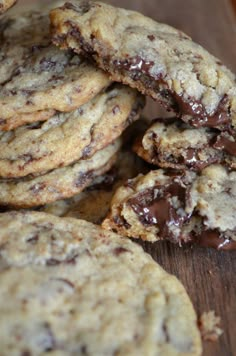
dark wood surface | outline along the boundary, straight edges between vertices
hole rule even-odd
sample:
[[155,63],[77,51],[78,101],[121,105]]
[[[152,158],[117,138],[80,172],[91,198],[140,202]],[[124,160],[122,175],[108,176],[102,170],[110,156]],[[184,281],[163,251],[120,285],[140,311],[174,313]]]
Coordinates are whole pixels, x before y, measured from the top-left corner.
[[[218,252],[214,250],[201,248],[183,248],[162,242],[164,243],[145,244],[145,248],[153,257],[159,263],[168,271],[177,276],[185,285],[199,316],[203,311],[215,310],[216,314],[221,317],[221,326],[224,331],[218,342],[204,342],[204,356],[225,356],[236,355],[236,252]],[[222,60],[231,70],[236,71],[236,32],[234,6],[236,7],[236,0],[190,0],[110,0],[109,3],[123,7],[137,10],[161,22],[165,22],[184,31],[213,54]],[[150,101],[147,110],[148,116],[155,117],[158,109],[157,104]]]

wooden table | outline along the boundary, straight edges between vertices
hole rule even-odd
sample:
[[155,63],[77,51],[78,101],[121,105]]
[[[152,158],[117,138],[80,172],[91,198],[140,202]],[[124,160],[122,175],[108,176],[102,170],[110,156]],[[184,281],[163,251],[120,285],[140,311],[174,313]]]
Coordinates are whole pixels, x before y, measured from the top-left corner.
[[[214,310],[221,318],[221,326],[224,332],[217,343],[204,342],[204,356],[225,356],[236,355],[236,251],[230,252],[219,252],[210,249],[196,248],[182,248],[163,242],[164,243],[145,244],[145,248],[153,257],[159,263],[168,271],[176,275],[184,284],[199,315],[205,311]],[[165,22],[186,32],[196,41],[222,60],[231,70],[236,71],[236,34],[234,6],[236,10],[236,0],[231,3],[230,0],[118,0],[110,0],[109,3],[123,7],[137,10],[161,22]],[[157,104],[150,101],[147,110],[148,115],[155,117],[157,112]],[[25,3],[30,3],[30,0],[25,0]]]

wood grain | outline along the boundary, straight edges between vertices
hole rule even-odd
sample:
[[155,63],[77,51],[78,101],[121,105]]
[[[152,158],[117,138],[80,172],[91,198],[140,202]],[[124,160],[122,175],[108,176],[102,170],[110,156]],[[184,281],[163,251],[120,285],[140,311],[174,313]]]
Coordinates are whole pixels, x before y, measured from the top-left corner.
[[[217,315],[221,317],[221,326],[224,332],[217,343],[204,342],[204,356],[227,356],[236,355],[236,339],[235,335],[236,325],[236,252],[218,252],[214,250],[201,248],[182,248],[164,242],[152,244],[148,243],[143,244],[145,248],[153,257],[159,263],[168,271],[176,275],[184,284],[199,315],[204,311],[215,310]],[[235,14],[233,8],[236,4],[236,0],[190,0],[128,0],[110,0],[109,3],[119,6],[140,11],[144,14],[153,18],[160,22],[165,22],[182,30],[220,59],[232,70],[236,72]],[[147,110],[148,116],[155,117],[159,111],[158,104],[150,101]],[[30,3],[30,0],[25,0],[25,3]]]

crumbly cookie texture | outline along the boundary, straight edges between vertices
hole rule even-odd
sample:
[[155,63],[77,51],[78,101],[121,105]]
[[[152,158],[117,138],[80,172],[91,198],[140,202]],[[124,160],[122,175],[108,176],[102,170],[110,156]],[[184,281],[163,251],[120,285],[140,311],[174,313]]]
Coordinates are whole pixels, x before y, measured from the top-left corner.
[[1,119],[6,120],[14,116],[52,109],[64,112],[71,111],[82,105],[88,101],[111,83],[108,75],[85,60],[69,51],[61,51],[51,44],[48,13],[38,12],[31,12],[24,15],[11,17],[3,19],[0,25],[3,29],[1,41],[0,59],[1,70],[0,105]]
[[144,99],[138,92],[126,86],[118,84],[107,89],[106,92],[98,94],[95,98],[72,112],[66,113],[58,113],[44,123],[40,122],[20,127],[15,130],[7,132],[0,132],[0,177],[21,177],[26,175],[39,173],[67,165],[82,158],[90,157],[97,151],[103,148],[112,142],[121,135],[125,128],[138,118],[140,112],[144,105]]
[[188,219],[188,215],[185,210],[187,191],[188,186],[190,185],[196,174],[190,172],[182,173],[169,173],[162,170],[154,170],[145,175],[141,174],[135,178],[127,181],[123,186],[118,189],[113,198],[111,204],[111,209],[110,213],[101,226],[107,229],[111,229],[118,232],[123,235],[135,238],[140,238],[153,242],[162,239],[169,239],[175,243],[179,243],[182,237],[182,226]]
[[92,183],[94,179],[110,169],[116,160],[116,155],[120,147],[120,142],[119,140],[104,149],[95,153],[91,158],[84,160],[80,160],[71,165],[61,168],[56,169],[42,175],[34,177],[30,176],[24,178],[14,179],[0,179],[0,206],[10,207],[25,208],[42,205],[53,202],[57,200],[70,197],[80,192]]
[[219,131],[213,130],[209,128],[200,128],[196,129],[174,118],[172,119],[168,119],[158,120],[153,123],[149,129],[145,132],[143,136],[136,140],[134,147],[135,152],[144,159],[151,163],[159,166],[163,168],[186,169],[190,169],[196,171],[200,171],[207,166],[216,163],[221,163],[225,162],[231,166],[235,164],[235,158],[220,149],[215,148],[215,143],[217,142]]
[[236,207],[235,203],[236,195],[236,172],[230,172],[224,167],[220,165],[213,165],[204,169],[199,177],[197,177],[192,186],[189,193],[189,197],[187,207],[187,211],[197,210],[200,216],[202,216],[204,220],[204,224],[207,228],[212,230],[217,229],[221,232],[228,234],[228,237],[236,241],[236,222],[235,218],[236,214]]
[[92,1],[85,2],[77,1],[72,1],[59,8],[51,11],[51,19],[54,44],[64,48],[70,48],[79,53],[83,53],[92,56],[99,66],[108,72],[113,80],[121,81],[164,103],[167,107],[179,112],[183,119],[194,118],[195,126],[223,126],[236,123],[236,93],[235,76],[215,58],[199,45],[195,43],[185,34],[167,25],[158,23],[136,12],[117,8],[100,2]]
[[1,351],[2,356],[24,354],[45,355],[50,352],[60,355],[147,355],[196,356],[201,354],[201,341],[196,321],[196,316],[191,303],[183,286],[174,276],[168,274],[145,253],[140,246],[111,232],[107,232],[88,222],[71,218],[59,218],[48,214],[32,212],[11,212],[0,215],[0,252],[1,258],[0,279],[1,301],[0,305]]
[[0,0],[0,15],[2,14],[15,4],[18,1],[16,0]]
[[60,200],[50,204],[48,204],[40,208],[40,211],[48,212],[48,213],[59,216],[79,218],[96,224],[101,224],[105,217],[107,216],[112,198],[117,188],[123,184],[128,179],[135,177],[137,174],[147,172],[148,168],[144,161],[140,159],[133,153],[127,149],[123,149],[118,153],[116,162],[110,171],[96,178],[89,187],[82,192],[68,199]]
[[213,165],[204,169],[200,175],[190,171],[156,170],[127,181],[124,185],[117,190],[112,200],[109,214],[102,224],[104,228],[118,232],[122,235],[154,242],[161,239],[167,239],[180,245],[184,243],[196,243],[202,246],[215,248],[219,250],[231,250],[236,249],[235,204],[235,172],[229,173],[223,166]]
[[217,341],[219,337],[223,334],[223,330],[220,327],[220,317],[216,316],[214,310],[212,310],[208,312],[205,312],[200,316],[199,321],[199,325],[201,333],[203,340],[208,341]]

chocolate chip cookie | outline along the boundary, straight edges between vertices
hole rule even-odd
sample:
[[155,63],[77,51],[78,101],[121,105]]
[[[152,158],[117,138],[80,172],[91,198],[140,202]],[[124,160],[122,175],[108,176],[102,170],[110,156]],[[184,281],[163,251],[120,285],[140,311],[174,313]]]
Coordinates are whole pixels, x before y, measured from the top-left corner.
[[236,123],[236,91],[235,76],[216,58],[211,55],[199,45],[193,42],[190,37],[182,32],[167,25],[159,23],[136,12],[128,10],[116,8],[106,4],[94,1],[82,2],[67,2],[64,6],[51,11],[51,18],[54,43],[62,48],[70,48],[78,53],[82,53],[93,58],[100,67],[108,72],[113,80],[121,81],[162,102],[167,108],[176,111],[183,120],[194,119],[195,126],[207,126],[225,128]]
[[116,155],[120,147],[120,142],[119,140],[108,146],[102,150],[97,152],[90,158],[86,160],[81,160],[63,168],[58,168],[42,175],[34,177],[30,176],[17,179],[0,179],[0,206],[10,207],[25,208],[47,204],[56,200],[70,197],[80,192],[92,183],[94,179],[110,169],[116,160]]
[[139,238],[153,242],[164,238],[180,245],[187,243],[197,243],[203,246],[213,247],[223,250],[236,249],[235,208],[234,209],[236,173],[227,171],[222,165],[211,165],[201,171],[199,175],[190,171],[156,170],[127,181],[123,186],[119,188],[112,199],[110,213],[101,225],[106,229],[110,229],[128,237]]
[[195,176],[194,172],[181,172],[165,171],[160,169],[150,172],[146,175],[139,174],[136,178],[129,180],[121,187],[116,192],[112,200],[110,213],[101,226],[107,229],[111,229],[129,237],[138,238],[152,242],[162,239],[168,239],[176,243],[182,242],[182,227],[189,219],[189,215],[186,211],[186,202],[188,189]]
[[23,16],[18,16],[11,18],[4,19],[0,25],[3,29],[1,43],[0,58],[1,72],[0,105],[1,119],[6,120],[17,115],[30,114],[40,111],[56,110],[66,112],[74,110],[88,101],[103,89],[107,87],[111,82],[107,74],[79,56],[74,54],[70,51],[61,51],[50,43],[49,24],[48,13],[36,12],[31,12]]
[[0,0],[0,15],[2,14],[15,4],[17,0]]
[[118,153],[116,162],[110,171],[94,179],[91,185],[80,193],[68,199],[60,200],[44,206],[40,208],[40,211],[48,212],[48,213],[59,216],[79,218],[97,224],[101,224],[101,223],[107,215],[113,195],[119,186],[123,185],[126,180],[134,177],[139,173],[148,173],[148,165],[132,152],[126,149],[123,149]]
[[209,128],[200,128],[196,129],[174,118],[170,119],[156,120],[146,132],[143,136],[138,139],[134,145],[135,152],[144,159],[151,163],[164,168],[185,169],[189,169],[199,171],[205,167],[214,163],[221,163],[226,162],[230,165],[234,164],[235,159],[221,149],[217,148],[219,145],[218,140],[220,135],[220,131]]
[[11,212],[0,215],[0,295],[2,299],[0,304],[1,352],[3,356],[15,353],[41,355],[51,352],[60,355],[143,355],[167,355],[196,356],[201,354],[201,341],[195,313],[185,289],[175,277],[167,273],[146,254],[137,244],[82,220],[70,218],[59,218],[45,213],[27,212]]
[[118,84],[110,86],[104,93],[98,94],[94,99],[72,112],[66,113],[58,113],[45,122],[39,122],[17,128],[16,130],[5,132],[0,132],[0,177],[21,177],[30,174],[34,174],[65,166],[80,159],[90,157],[97,151],[103,148],[112,142],[121,135],[125,128],[138,118],[140,112],[144,105],[144,98],[135,90],[123,85]]

